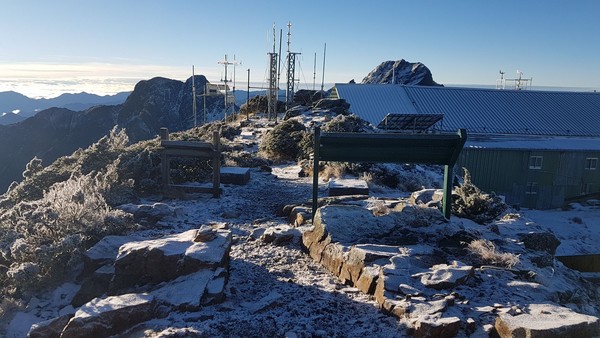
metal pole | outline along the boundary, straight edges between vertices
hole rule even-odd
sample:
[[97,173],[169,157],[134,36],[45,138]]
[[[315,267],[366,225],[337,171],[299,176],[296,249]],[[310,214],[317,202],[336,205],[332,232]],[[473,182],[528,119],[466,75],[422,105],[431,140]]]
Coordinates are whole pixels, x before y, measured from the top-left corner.
[[248,67],[247,72],[248,72],[247,85],[247,102],[246,119],[248,122],[249,118],[249,110],[250,88],[250,70]]
[[206,124],[206,103],[207,87],[207,83],[205,83],[204,88],[204,93],[203,98],[204,103],[203,114],[204,115],[203,124]]
[[324,82],[325,70],[325,66],[326,48],[326,42],[324,45],[323,63],[323,71],[322,78],[321,91],[325,90],[324,89]]

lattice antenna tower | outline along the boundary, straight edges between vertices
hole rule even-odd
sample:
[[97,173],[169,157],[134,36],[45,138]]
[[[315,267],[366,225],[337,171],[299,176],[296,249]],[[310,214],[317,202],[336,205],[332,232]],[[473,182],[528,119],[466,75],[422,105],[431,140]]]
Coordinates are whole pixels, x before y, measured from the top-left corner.
[[302,54],[297,52],[291,52],[290,48],[291,40],[291,28],[292,26],[291,22],[288,22],[287,45],[287,77],[286,100],[286,110],[290,108],[291,102],[292,104],[294,94],[295,78],[295,65],[296,55]]

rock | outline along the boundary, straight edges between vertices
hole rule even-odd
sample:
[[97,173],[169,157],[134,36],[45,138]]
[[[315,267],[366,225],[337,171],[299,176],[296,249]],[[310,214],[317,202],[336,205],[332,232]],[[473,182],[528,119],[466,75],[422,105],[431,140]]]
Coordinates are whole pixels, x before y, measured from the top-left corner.
[[183,233],[152,240],[148,240],[128,243],[121,246],[115,264],[115,275],[112,282],[111,289],[116,290],[142,284],[154,284],[175,279],[180,276],[196,272],[202,269],[214,269],[227,266],[229,261],[229,253],[231,245],[231,232],[227,230],[216,230],[217,237],[209,242],[194,242],[198,231],[194,229]]
[[391,257],[398,253],[398,248],[393,246],[379,245],[362,244],[351,247],[345,258],[344,264],[339,275],[340,279],[344,282],[348,281],[352,283],[356,283],[361,275],[362,270],[365,266],[369,265],[378,260],[382,260],[386,264]]
[[259,238],[266,243],[271,243],[275,245],[285,245],[293,241],[296,236],[300,237],[300,232],[297,230],[286,225],[286,226],[273,227],[267,228],[264,232]]
[[275,291],[271,291],[268,295],[255,302],[246,302],[242,303],[243,307],[249,310],[250,313],[254,314],[273,307],[277,305],[281,302],[282,295]]
[[298,89],[294,94],[293,101],[304,106],[312,106],[313,102],[315,102],[323,98],[323,96],[324,92],[322,91],[303,89]]
[[213,279],[206,285],[206,290],[202,299],[202,305],[213,305],[221,302],[224,300],[225,296],[224,292],[228,277],[228,270],[222,268],[218,268],[214,273]]
[[537,251],[543,251],[548,253],[554,255],[558,246],[562,243],[556,237],[553,233],[547,232],[543,232],[541,233],[536,233],[518,234],[521,240],[526,248]]
[[460,328],[461,322],[460,318],[456,317],[448,317],[444,318],[426,318],[417,320],[415,326],[415,330],[413,336],[417,338],[433,337],[438,338],[447,338],[454,337],[457,335]]
[[301,226],[305,224],[306,220],[310,219],[311,209],[312,208],[301,206],[293,206],[290,210],[288,214],[288,221],[296,227]]
[[207,269],[191,274],[182,276],[151,292],[156,298],[157,302],[168,306],[174,310],[179,311],[198,311],[202,304],[202,298],[206,291],[207,286],[214,277],[214,271]]
[[38,323],[32,325],[28,335],[29,338],[56,338],[60,337],[61,333],[67,324],[74,314],[68,314],[63,316],[62,316]]
[[202,226],[197,232],[195,238],[194,237],[194,242],[209,242],[216,238],[217,235],[216,230],[209,226]]
[[102,299],[95,299],[81,307],[69,321],[61,334],[61,338],[96,337],[106,337],[117,334],[139,323],[149,320],[153,318],[156,302],[153,296],[146,294],[125,294],[118,296],[114,296]]
[[322,253],[321,261],[321,265],[322,265],[336,276],[340,276],[340,271],[344,262],[344,254],[348,249],[342,245],[338,243],[329,243],[324,249]]
[[145,220],[153,224],[162,219],[169,216],[177,216],[177,214],[181,212],[181,208],[174,208],[164,203],[155,203],[151,204],[143,204],[139,205],[133,204],[126,204],[118,206],[118,209],[128,212],[134,215],[134,219],[137,223],[141,220]]
[[85,280],[77,293],[72,299],[71,304],[75,307],[79,307],[95,298],[99,297],[106,293],[109,290],[110,282],[114,275],[114,267],[112,264],[108,264],[98,269],[89,277]]
[[466,265],[458,261],[454,261],[452,265],[442,264],[435,265],[431,267],[430,271],[412,275],[412,277],[420,278],[421,283],[426,286],[435,289],[444,289],[453,288],[463,283],[472,275],[474,270],[472,266]]
[[421,204],[427,204],[431,202],[437,202],[442,201],[443,197],[443,189],[421,189],[423,190],[416,191],[412,193],[409,199],[409,203],[414,205]]
[[107,264],[113,264],[117,256],[120,246],[129,242],[142,240],[142,238],[138,236],[114,236],[105,236],[92,247],[84,253],[83,258],[84,267],[81,276],[88,276],[101,267]]
[[361,291],[366,294],[374,294],[377,283],[377,280],[379,275],[380,267],[378,266],[367,266],[362,269],[360,276],[354,284]]
[[538,255],[532,256],[530,259],[533,264],[540,268],[550,267],[554,265],[554,256],[545,252],[542,252]]
[[597,336],[600,332],[600,320],[596,317],[577,313],[567,308],[549,304],[530,304],[524,314],[513,316],[509,314],[501,314],[496,318],[495,327],[499,336],[503,338],[508,337],[554,337],[569,338],[590,337]]

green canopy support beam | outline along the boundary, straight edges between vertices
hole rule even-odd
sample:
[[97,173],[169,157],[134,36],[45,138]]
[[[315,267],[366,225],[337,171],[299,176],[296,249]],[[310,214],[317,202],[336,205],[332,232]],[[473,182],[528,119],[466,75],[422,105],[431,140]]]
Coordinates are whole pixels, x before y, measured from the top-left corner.
[[313,219],[317,206],[319,161],[359,162],[400,163],[412,163],[444,165],[444,188],[442,212],[448,220],[451,213],[452,174],[453,168],[466,141],[467,134],[465,129],[461,129],[455,134],[416,134],[370,133],[321,133],[319,127],[315,127],[313,166],[313,199],[312,203]]

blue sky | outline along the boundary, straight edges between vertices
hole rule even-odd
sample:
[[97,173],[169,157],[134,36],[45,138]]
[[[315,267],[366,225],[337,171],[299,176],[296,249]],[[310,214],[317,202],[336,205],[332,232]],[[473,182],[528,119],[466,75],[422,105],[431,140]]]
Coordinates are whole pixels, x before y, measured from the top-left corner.
[[137,81],[159,76],[180,80],[189,78],[193,64],[197,74],[204,74],[213,82],[219,81],[224,68],[216,63],[226,55],[242,62],[236,69],[237,88],[245,87],[247,68],[251,69],[251,83],[260,84],[266,82],[267,54],[272,47],[272,25],[284,30],[284,52],[288,20],[292,23],[292,51],[301,52],[297,68],[302,88],[312,88],[314,56],[317,52],[317,85],[321,80],[323,45],[327,43],[325,83],[359,81],[382,61],[403,59],[423,63],[430,68],[436,81],[443,84],[471,84],[494,85],[500,69],[515,78],[518,69],[537,86],[600,88],[600,19],[600,1],[582,0],[477,1],[473,0],[371,1],[357,0],[335,1],[249,1],[245,0],[213,1],[53,0],[2,0],[0,11],[0,91],[15,90],[30,96],[55,96],[63,92],[87,91],[103,94],[132,89]]

